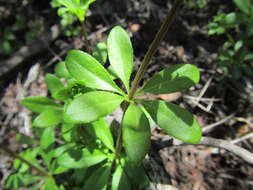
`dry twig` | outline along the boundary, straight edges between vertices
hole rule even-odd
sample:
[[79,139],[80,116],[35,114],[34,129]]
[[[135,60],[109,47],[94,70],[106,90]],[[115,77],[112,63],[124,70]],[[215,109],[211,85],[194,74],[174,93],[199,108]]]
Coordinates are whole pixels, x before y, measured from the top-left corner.
[[[252,153],[245,149],[233,144],[232,143],[225,140],[217,139],[209,137],[202,137],[202,138],[199,143],[195,144],[196,145],[202,145],[214,147],[224,149],[236,155],[241,158],[248,163],[252,165],[253,165],[253,153]],[[174,144],[178,146],[185,145],[190,145],[192,144],[188,144],[181,142]]]
[[208,125],[202,129],[203,134],[205,134],[211,131],[216,127],[228,121],[234,117],[235,113],[233,113],[223,119],[219,121],[212,124]]

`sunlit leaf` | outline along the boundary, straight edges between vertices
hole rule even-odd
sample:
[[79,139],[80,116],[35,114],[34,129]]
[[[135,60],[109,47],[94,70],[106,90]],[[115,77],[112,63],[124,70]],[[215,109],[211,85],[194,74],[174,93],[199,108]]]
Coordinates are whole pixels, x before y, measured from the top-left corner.
[[101,62],[99,63],[104,64],[106,62],[107,58],[107,47],[106,43],[100,42],[102,43],[98,43],[95,48],[92,54],[94,58],[96,58],[98,62]]
[[113,69],[124,84],[127,90],[129,91],[129,82],[133,67],[133,50],[131,42],[129,37],[127,33],[122,27],[118,26],[115,26],[110,32],[107,43],[108,47],[108,54],[110,62],[111,65]]
[[53,100],[46,97],[32,96],[33,97],[28,97],[23,99],[21,102],[21,104],[31,111],[40,113],[46,111],[44,110],[60,108],[60,105],[56,104]]
[[99,150],[95,150],[97,149],[91,151],[87,149],[79,150],[81,149],[70,149],[65,152],[60,156],[57,159],[57,160],[59,164],[60,165],[67,168],[86,168],[99,163],[106,159],[107,157],[104,153]]
[[151,134],[149,124],[149,122],[145,115],[142,111],[138,106],[134,104],[130,104],[124,115],[122,126],[123,126],[123,143],[128,157],[130,161],[136,164],[138,164],[143,160],[149,149],[150,145],[150,140]]
[[64,86],[62,82],[61,82],[59,78],[58,78],[54,75],[50,74],[46,74],[45,79],[46,84],[48,88],[52,95],[57,92],[65,88],[64,87]]
[[184,90],[189,88],[199,82],[200,75],[199,72],[198,68],[190,64],[177,64],[161,71],[160,72],[155,74],[140,91],[138,94],[148,93],[157,94],[171,93]]
[[71,78],[71,76],[67,69],[64,61],[57,63],[56,67],[55,65],[55,70],[54,70],[56,75],[61,78],[69,78],[67,79]]
[[152,118],[156,123],[161,128],[170,135],[176,138],[185,142],[192,143],[198,143],[201,137],[201,129],[198,123],[198,122],[191,113],[184,109],[172,103],[161,101],[144,101],[142,100],[141,102]]
[[40,139],[40,146],[42,149],[46,149],[55,142],[55,128],[53,127],[49,127],[45,129],[44,130]]
[[113,112],[121,103],[124,99],[123,97],[109,92],[97,91],[92,91],[94,92],[89,92],[85,94],[81,95],[77,97],[68,105],[66,107],[64,115],[64,120],[70,123],[88,123],[97,120],[97,119]]
[[37,116],[33,122],[33,126],[36,127],[43,127],[41,128],[47,127],[51,127],[56,125],[60,123],[62,119],[62,110],[60,109],[48,109],[43,112],[38,116]]
[[49,177],[51,178],[45,178],[45,181],[43,190],[59,190],[59,188],[58,188],[54,179],[55,178]]
[[86,86],[92,88],[97,88],[97,89],[113,91],[115,92],[122,93],[121,89],[116,85],[110,77],[110,75],[102,65],[94,58],[88,54],[79,50],[70,50],[68,54],[66,60],[66,65],[69,72],[76,80],[82,83]]
[[112,185],[111,190],[131,190],[131,188],[129,180],[126,175],[124,171],[124,170],[121,165],[117,165],[117,167],[115,171],[112,176]]
[[94,130],[96,135],[109,149],[113,151],[115,150],[114,145],[113,137],[111,131],[110,132],[110,127],[106,121],[104,121],[106,120],[102,118],[96,121],[91,124]]

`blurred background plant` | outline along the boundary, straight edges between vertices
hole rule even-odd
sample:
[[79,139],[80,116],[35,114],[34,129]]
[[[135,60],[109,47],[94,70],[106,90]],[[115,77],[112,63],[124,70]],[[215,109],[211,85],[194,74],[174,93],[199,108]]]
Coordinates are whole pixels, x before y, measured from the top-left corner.
[[185,3],[186,7],[191,8],[200,8],[198,9],[205,8],[207,5],[207,1],[205,0],[186,0]]
[[78,19],[74,14],[69,11],[68,10],[67,8],[62,6],[62,4],[57,1],[59,0],[52,0],[50,3],[51,7],[53,8],[57,8],[57,14],[61,19],[61,21],[60,22],[63,27],[64,31],[63,30],[64,35],[69,36],[78,36],[80,34],[81,28],[79,25],[74,25],[74,24]]
[[220,49],[218,58],[219,60],[219,65],[223,68],[225,76],[237,80],[244,76],[252,77],[253,75],[252,63],[253,57],[253,51],[252,53],[253,44],[252,40],[253,34],[253,3],[249,0],[233,0],[235,7],[235,11],[227,13],[220,11],[214,16],[212,22],[208,24],[208,35],[225,36],[225,41],[223,45]]

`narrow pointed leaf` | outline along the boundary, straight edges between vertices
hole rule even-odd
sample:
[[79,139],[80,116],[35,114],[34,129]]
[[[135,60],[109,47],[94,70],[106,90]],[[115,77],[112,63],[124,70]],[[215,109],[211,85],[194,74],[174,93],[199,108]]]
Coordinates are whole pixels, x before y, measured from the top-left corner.
[[63,114],[61,109],[49,109],[43,112],[38,116],[37,116],[33,122],[33,126],[36,127],[43,127],[41,128],[47,127],[51,127],[56,125],[60,123],[62,119],[62,114]]
[[198,68],[190,64],[177,64],[161,71],[160,72],[155,74],[147,83],[144,87],[138,94],[149,93],[156,94],[160,94],[171,93],[184,90],[189,88],[199,82],[200,74]]
[[168,134],[182,141],[189,143],[198,143],[201,137],[201,129],[198,123],[198,122],[191,113],[175,104],[167,102],[161,101],[141,101],[141,102],[158,126],[165,130]]
[[53,100],[46,97],[32,96],[34,97],[30,97],[24,98],[21,102],[21,104],[31,111],[40,113],[46,111],[44,110],[59,108],[61,107],[53,101]]
[[81,149],[70,149],[72,150],[68,150],[59,157],[57,159],[58,164],[64,167],[69,168],[86,168],[99,163],[106,159],[107,157],[104,153],[99,150],[95,150],[97,149],[91,151],[87,149],[79,150]]
[[110,76],[110,75],[102,65],[94,58],[88,54],[79,50],[70,50],[68,54],[66,60],[66,66],[70,74],[79,82],[83,83],[84,85],[88,87],[93,88],[104,90],[114,91],[115,92],[122,93],[121,89],[114,83]]
[[132,72],[133,66],[133,50],[131,42],[129,37],[127,33],[122,27],[118,26],[115,26],[111,31],[109,35],[107,43],[108,47],[108,54],[111,66],[112,66],[114,71],[116,72],[118,76],[122,81],[128,91],[129,91],[129,82],[130,76]]
[[149,149],[150,145],[150,138],[151,134],[149,124],[149,122],[145,115],[142,111],[138,106],[134,104],[130,104],[124,116],[123,121],[123,143],[128,157],[130,161],[136,164],[138,164],[143,160]]
[[52,95],[55,93],[56,93],[61,90],[64,89],[64,84],[60,81],[59,77],[58,79],[55,75],[50,74],[46,74],[45,79],[46,84],[48,88]]
[[110,130],[110,126],[108,124],[105,119],[102,118],[92,123],[92,126],[94,130],[96,135],[110,150],[115,151],[113,138],[112,134]]
[[111,171],[111,167],[110,165],[106,165],[102,167],[100,167],[90,175],[90,176],[87,180],[83,188],[85,190],[106,190],[109,183],[109,179]]
[[81,95],[77,97],[66,107],[64,115],[64,120],[70,123],[88,123],[97,120],[97,119],[113,112],[121,103],[124,99],[123,97],[109,92],[97,91],[92,91],[94,92],[89,92],[85,94]]

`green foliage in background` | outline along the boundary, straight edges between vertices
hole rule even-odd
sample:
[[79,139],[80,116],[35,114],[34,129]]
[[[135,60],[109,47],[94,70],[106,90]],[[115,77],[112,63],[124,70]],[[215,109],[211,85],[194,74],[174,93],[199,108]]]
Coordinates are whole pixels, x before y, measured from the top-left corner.
[[219,54],[219,65],[224,69],[226,76],[230,77],[237,80],[244,76],[253,77],[253,70],[252,65],[253,55],[252,51],[253,45],[252,41],[253,33],[253,3],[249,0],[232,0],[237,8],[235,12],[226,13],[222,12],[218,12],[216,16],[214,16],[212,23],[208,23],[209,35],[216,35],[225,36],[226,40],[223,45],[220,49]]
[[[0,54],[6,55],[10,55],[14,52],[19,48],[30,43],[31,42],[36,39],[42,30],[42,28],[41,23],[37,20],[32,21],[28,22],[27,18],[20,14],[17,14],[13,19],[13,23],[11,22],[5,25],[5,27],[1,28],[0,29]],[[25,34],[24,35],[20,37],[20,35],[17,35],[21,32]]]
[[65,33],[66,36],[75,36],[79,35],[81,30],[80,26],[74,26],[73,24],[78,20],[81,22],[85,21],[85,17],[88,11],[90,4],[91,4],[96,1],[94,0],[51,0],[51,6],[58,9],[57,12],[58,16],[61,17],[61,24],[65,29],[64,33]]
[[195,8],[200,9],[205,8],[207,5],[207,0],[186,0],[185,3],[186,7],[191,8],[197,9]]
[[[30,147],[19,154],[48,174],[44,177],[29,174],[29,166],[17,159],[13,163],[13,167],[17,170],[9,176],[5,184],[5,189],[17,189],[23,187],[29,187],[29,189],[60,190],[68,189],[77,190],[128,190],[147,187],[150,183],[141,164],[149,150],[151,137],[150,123],[155,123],[171,136],[189,143],[198,143],[201,137],[201,129],[193,114],[176,104],[158,100],[148,100],[140,99],[136,97],[147,93],[160,94],[176,92],[188,89],[198,83],[200,76],[199,70],[191,64],[180,64],[172,66],[157,73],[139,90],[133,98],[129,100],[129,91],[131,91],[131,76],[133,72],[133,64],[134,58],[132,45],[129,36],[122,27],[116,26],[110,32],[107,43],[99,43],[91,55],[79,50],[72,50],[68,52],[66,59],[55,66],[55,74],[47,74],[45,80],[52,98],[42,97],[28,97],[22,100],[22,105],[34,112],[33,129],[37,135],[35,139],[24,136],[19,137],[20,141]],[[109,125],[104,117],[121,107],[125,113],[118,128]],[[106,68],[102,66],[109,56],[110,66]],[[121,85],[116,84],[115,78],[121,81]]]

